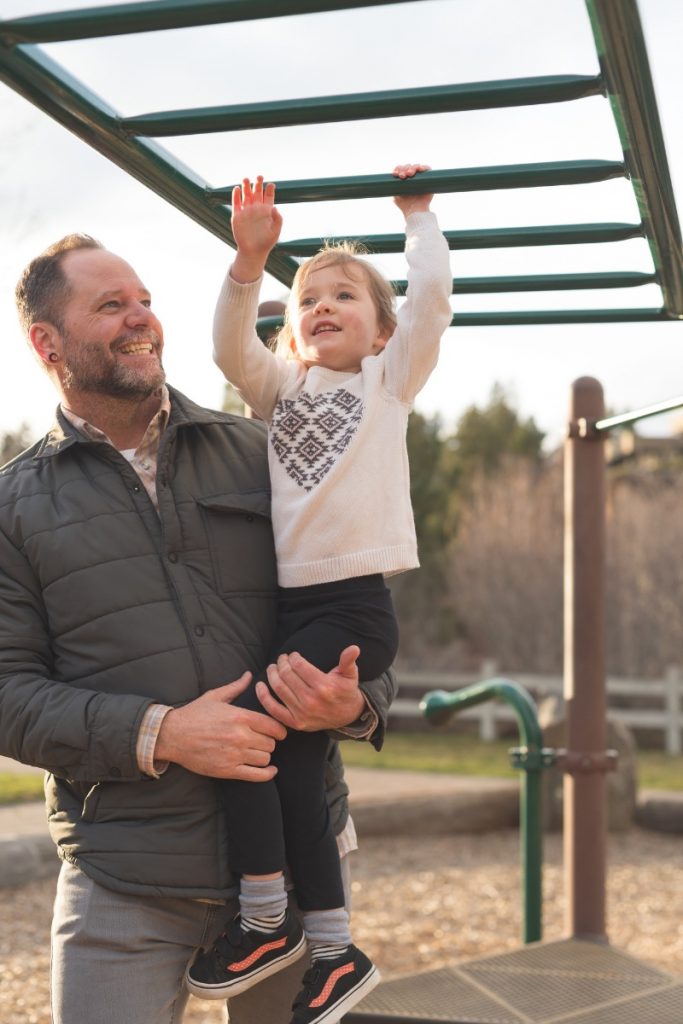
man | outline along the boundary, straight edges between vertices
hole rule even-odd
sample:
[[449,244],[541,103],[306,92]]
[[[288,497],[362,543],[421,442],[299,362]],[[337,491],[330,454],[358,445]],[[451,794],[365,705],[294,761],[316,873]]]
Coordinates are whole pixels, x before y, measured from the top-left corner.
[[[17,307],[29,341],[60,395],[57,423],[44,439],[0,471],[0,752],[46,769],[49,826],[63,860],[53,924],[53,1013],[56,1024],[169,1024],[183,1019],[185,968],[200,946],[210,944],[237,910],[227,858],[225,828],[214,777],[261,782],[274,776],[269,756],[287,728],[336,731],[380,744],[394,685],[389,675],[360,689],[355,679],[320,672],[293,654],[267,673],[274,696],[259,683],[264,715],[231,706],[267,655],[274,621],[276,573],[270,524],[265,434],[260,423],[200,408],[164,383],[162,327],[151,309],[150,294],[129,265],[86,235],[65,237],[28,265],[17,288]],[[291,997],[299,987],[302,969],[297,964],[230,1003],[234,1024],[278,1024],[289,1021]],[[330,740],[330,811],[342,854],[355,847],[338,749]]]

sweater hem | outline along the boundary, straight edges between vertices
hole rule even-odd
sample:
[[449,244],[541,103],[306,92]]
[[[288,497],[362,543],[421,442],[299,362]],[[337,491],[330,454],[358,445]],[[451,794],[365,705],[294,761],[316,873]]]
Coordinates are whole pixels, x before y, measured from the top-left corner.
[[278,565],[278,583],[283,588],[307,586],[376,574],[393,575],[420,566],[414,546],[405,544],[369,551],[353,552],[331,558],[304,563],[282,564]]

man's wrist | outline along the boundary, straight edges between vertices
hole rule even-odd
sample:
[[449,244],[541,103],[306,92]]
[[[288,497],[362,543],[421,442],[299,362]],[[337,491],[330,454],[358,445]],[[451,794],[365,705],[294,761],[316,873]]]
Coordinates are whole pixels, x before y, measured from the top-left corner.
[[371,737],[375,731],[379,723],[379,717],[377,713],[366,695],[361,691],[359,691],[362,701],[362,707],[358,716],[351,722],[347,725],[338,729],[339,733],[350,738],[359,739],[366,739]]

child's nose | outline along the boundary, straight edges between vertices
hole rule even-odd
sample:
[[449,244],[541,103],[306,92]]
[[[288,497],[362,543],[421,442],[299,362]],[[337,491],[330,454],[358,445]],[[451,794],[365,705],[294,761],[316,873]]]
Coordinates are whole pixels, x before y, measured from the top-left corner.
[[316,311],[329,311],[332,307],[333,304],[331,299],[327,298],[322,298],[317,301],[316,307]]

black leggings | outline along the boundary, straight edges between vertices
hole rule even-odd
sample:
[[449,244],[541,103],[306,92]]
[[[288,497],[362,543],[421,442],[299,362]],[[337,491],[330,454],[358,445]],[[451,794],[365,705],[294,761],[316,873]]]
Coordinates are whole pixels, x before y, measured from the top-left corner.
[[[330,741],[327,733],[289,730],[286,739],[277,743],[271,760],[279,769],[273,781],[258,783],[224,780],[221,784],[228,829],[229,866],[235,873],[260,875],[277,872],[289,865],[299,905],[304,910],[333,909],[344,905],[338,850],[330,822],[325,783],[325,770]],[[336,667],[343,648],[355,643],[362,649],[358,662],[360,681],[371,681],[392,665],[398,646],[398,630],[389,591],[380,574],[306,587],[280,589],[278,627],[272,662],[282,653],[298,652],[325,673]],[[265,713],[252,685],[234,704]],[[267,680],[264,671],[253,678]]]

